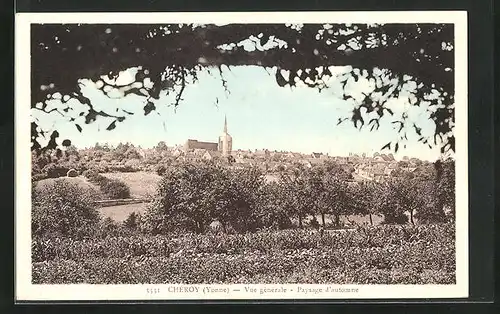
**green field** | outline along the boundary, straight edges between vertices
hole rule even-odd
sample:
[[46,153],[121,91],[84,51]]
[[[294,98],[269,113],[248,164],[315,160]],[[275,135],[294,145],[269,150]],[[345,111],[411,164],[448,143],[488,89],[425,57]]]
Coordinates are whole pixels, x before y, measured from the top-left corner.
[[132,198],[148,198],[155,193],[157,185],[161,178],[160,176],[154,173],[146,172],[131,172],[127,173],[103,173],[102,175],[108,178],[113,179],[117,179],[122,181],[129,186]]
[[110,218],[117,222],[122,222],[133,212],[143,214],[146,209],[148,203],[140,203],[138,204],[131,204],[114,206],[99,208],[99,212],[103,218]]

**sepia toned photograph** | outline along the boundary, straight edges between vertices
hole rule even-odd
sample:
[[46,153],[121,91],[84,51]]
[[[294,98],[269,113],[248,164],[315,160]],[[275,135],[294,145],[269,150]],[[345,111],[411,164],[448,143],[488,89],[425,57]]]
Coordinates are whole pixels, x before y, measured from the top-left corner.
[[446,288],[466,284],[465,252],[468,239],[462,224],[467,218],[467,199],[458,203],[456,194],[467,191],[467,182],[457,172],[467,170],[462,147],[466,146],[466,85],[457,86],[457,61],[464,72],[463,61],[457,59],[457,24],[452,21],[385,22],[380,18],[367,22],[304,18],[302,22],[263,18],[260,22],[217,19],[207,14],[200,22],[150,18],[144,13],[141,23],[101,19],[93,22],[72,18],[65,21],[46,19],[25,24],[29,45],[24,51],[24,84],[29,81],[26,102],[15,104],[24,139],[17,152],[30,168],[23,169],[23,207],[16,210],[17,226],[23,230],[23,252],[27,285],[47,289],[53,285],[86,286],[125,286],[152,285],[145,294],[190,293],[191,298],[210,298],[206,291],[228,295],[245,293],[254,298],[273,292],[280,297],[325,297],[342,291],[344,299],[370,285]]

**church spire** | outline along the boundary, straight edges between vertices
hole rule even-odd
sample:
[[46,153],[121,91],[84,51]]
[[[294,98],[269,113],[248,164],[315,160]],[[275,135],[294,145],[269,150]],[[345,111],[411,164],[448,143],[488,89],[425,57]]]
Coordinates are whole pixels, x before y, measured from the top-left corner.
[[223,133],[219,138],[219,151],[221,151],[223,156],[227,156],[231,154],[232,148],[232,137],[228,134],[227,129],[227,117],[225,114],[224,124],[224,128]]

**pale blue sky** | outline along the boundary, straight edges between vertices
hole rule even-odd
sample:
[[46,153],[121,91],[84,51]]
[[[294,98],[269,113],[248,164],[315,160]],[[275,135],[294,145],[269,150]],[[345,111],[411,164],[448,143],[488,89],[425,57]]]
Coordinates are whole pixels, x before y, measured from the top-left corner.
[[[137,113],[118,124],[113,131],[105,131],[106,127],[112,120],[100,118],[94,124],[79,123],[85,130],[80,134],[73,123],[62,120],[58,113],[43,114],[39,111],[32,111],[32,116],[38,118],[41,126],[47,131],[56,126],[62,138],[69,138],[78,147],[86,147],[105,142],[115,145],[120,142],[128,142],[150,148],[163,140],[170,146],[184,143],[188,138],[216,142],[223,128],[224,114],[228,117],[228,131],[233,138],[233,149],[259,149],[282,150],[308,153],[321,152],[342,156],[352,153],[373,153],[390,141],[398,138],[391,122],[395,117],[385,117],[378,131],[369,132],[369,128],[358,131],[349,120],[337,126],[338,117],[347,117],[355,104],[339,99],[340,84],[334,76],[328,83],[331,87],[322,91],[306,87],[278,87],[274,77],[275,70],[251,66],[241,66],[223,70],[230,94],[225,93],[218,70],[204,71],[199,74],[199,81],[186,87],[183,101],[176,111],[170,105],[173,101],[173,96],[163,96],[156,103],[157,110],[147,116],[143,115],[144,98],[133,95],[118,99],[109,99],[88,80],[82,90],[92,101],[97,111],[104,109],[108,112],[113,112],[114,108],[122,108]],[[389,104],[397,116],[410,107],[409,118],[421,125],[425,134],[433,134],[434,126],[425,107],[415,107],[408,105],[408,96]],[[410,131],[406,150],[402,148],[395,158],[407,156],[433,160],[439,156],[439,148],[431,149],[417,141],[414,132]],[[362,79],[360,83],[348,82],[346,89],[356,97],[361,91],[370,89],[370,84]],[[52,101],[50,106],[61,107],[60,101]],[[341,74],[346,68],[333,68],[334,72]],[[127,81],[128,72],[124,72],[120,80]],[[80,105],[74,101],[72,107]]]

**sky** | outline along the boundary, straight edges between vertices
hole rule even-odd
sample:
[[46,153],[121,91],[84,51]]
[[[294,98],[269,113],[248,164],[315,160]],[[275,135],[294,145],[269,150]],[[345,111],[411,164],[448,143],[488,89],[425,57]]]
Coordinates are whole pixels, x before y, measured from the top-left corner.
[[[331,67],[334,75],[327,83],[330,87],[320,92],[316,89],[303,86],[293,87],[279,87],[275,79],[275,69],[252,66],[239,66],[222,69],[229,93],[225,92],[218,70],[200,72],[196,83],[189,84],[184,91],[182,103],[176,109],[172,106],[174,95],[163,95],[155,103],[157,109],[145,117],[143,113],[145,98],[131,94],[125,97],[110,99],[97,89],[94,82],[83,80],[82,91],[92,102],[97,111],[102,109],[108,112],[123,109],[136,113],[117,125],[113,132],[105,129],[113,120],[99,117],[93,124],[78,123],[83,127],[83,133],[78,132],[74,124],[56,113],[45,114],[38,110],[32,110],[32,116],[45,131],[56,127],[62,138],[69,138],[75,146],[80,148],[93,146],[97,142],[115,145],[121,142],[127,142],[146,148],[152,147],[164,140],[168,146],[181,145],[188,139],[216,142],[223,129],[224,119],[227,115],[228,133],[233,137],[233,149],[264,149],[307,153],[321,152],[336,156],[346,156],[350,153],[362,154],[378,152],[386,143],[399,137],[391,122],[395,117],[383,117],[379,130],[370,132],[368,128],[356,129],[350,120],[337,126],[338,119],[348,117],[355,103],[342,100],[337,75],[350,71],[349,67]],[[388,104],[397,117],[407,110],[410,120],[418,123],[424,134],[433,134],[435,127],[425,106],[417,107],[409,105],[409,99],[403,92],[399,99]],[[432,149],[418,141],[415,133],[409,130],[407,146],[394,155],[398,159],[404,156],[433,160],[439,157],[439,146]],[[374,88],[367,80],[358,82],[348,81],[345,90],[356,98],[361,97],[361,92]],[[134,71],[130,69],[120,75],[117,82],[126,83],[130,81]],[[63,106],[59,100],[51,100],[48,110]],[[71,100],[71,107],[84,106]],[[74,117],[81,120],[75,110]],[[409,90],[415,87],[408,86]]]

